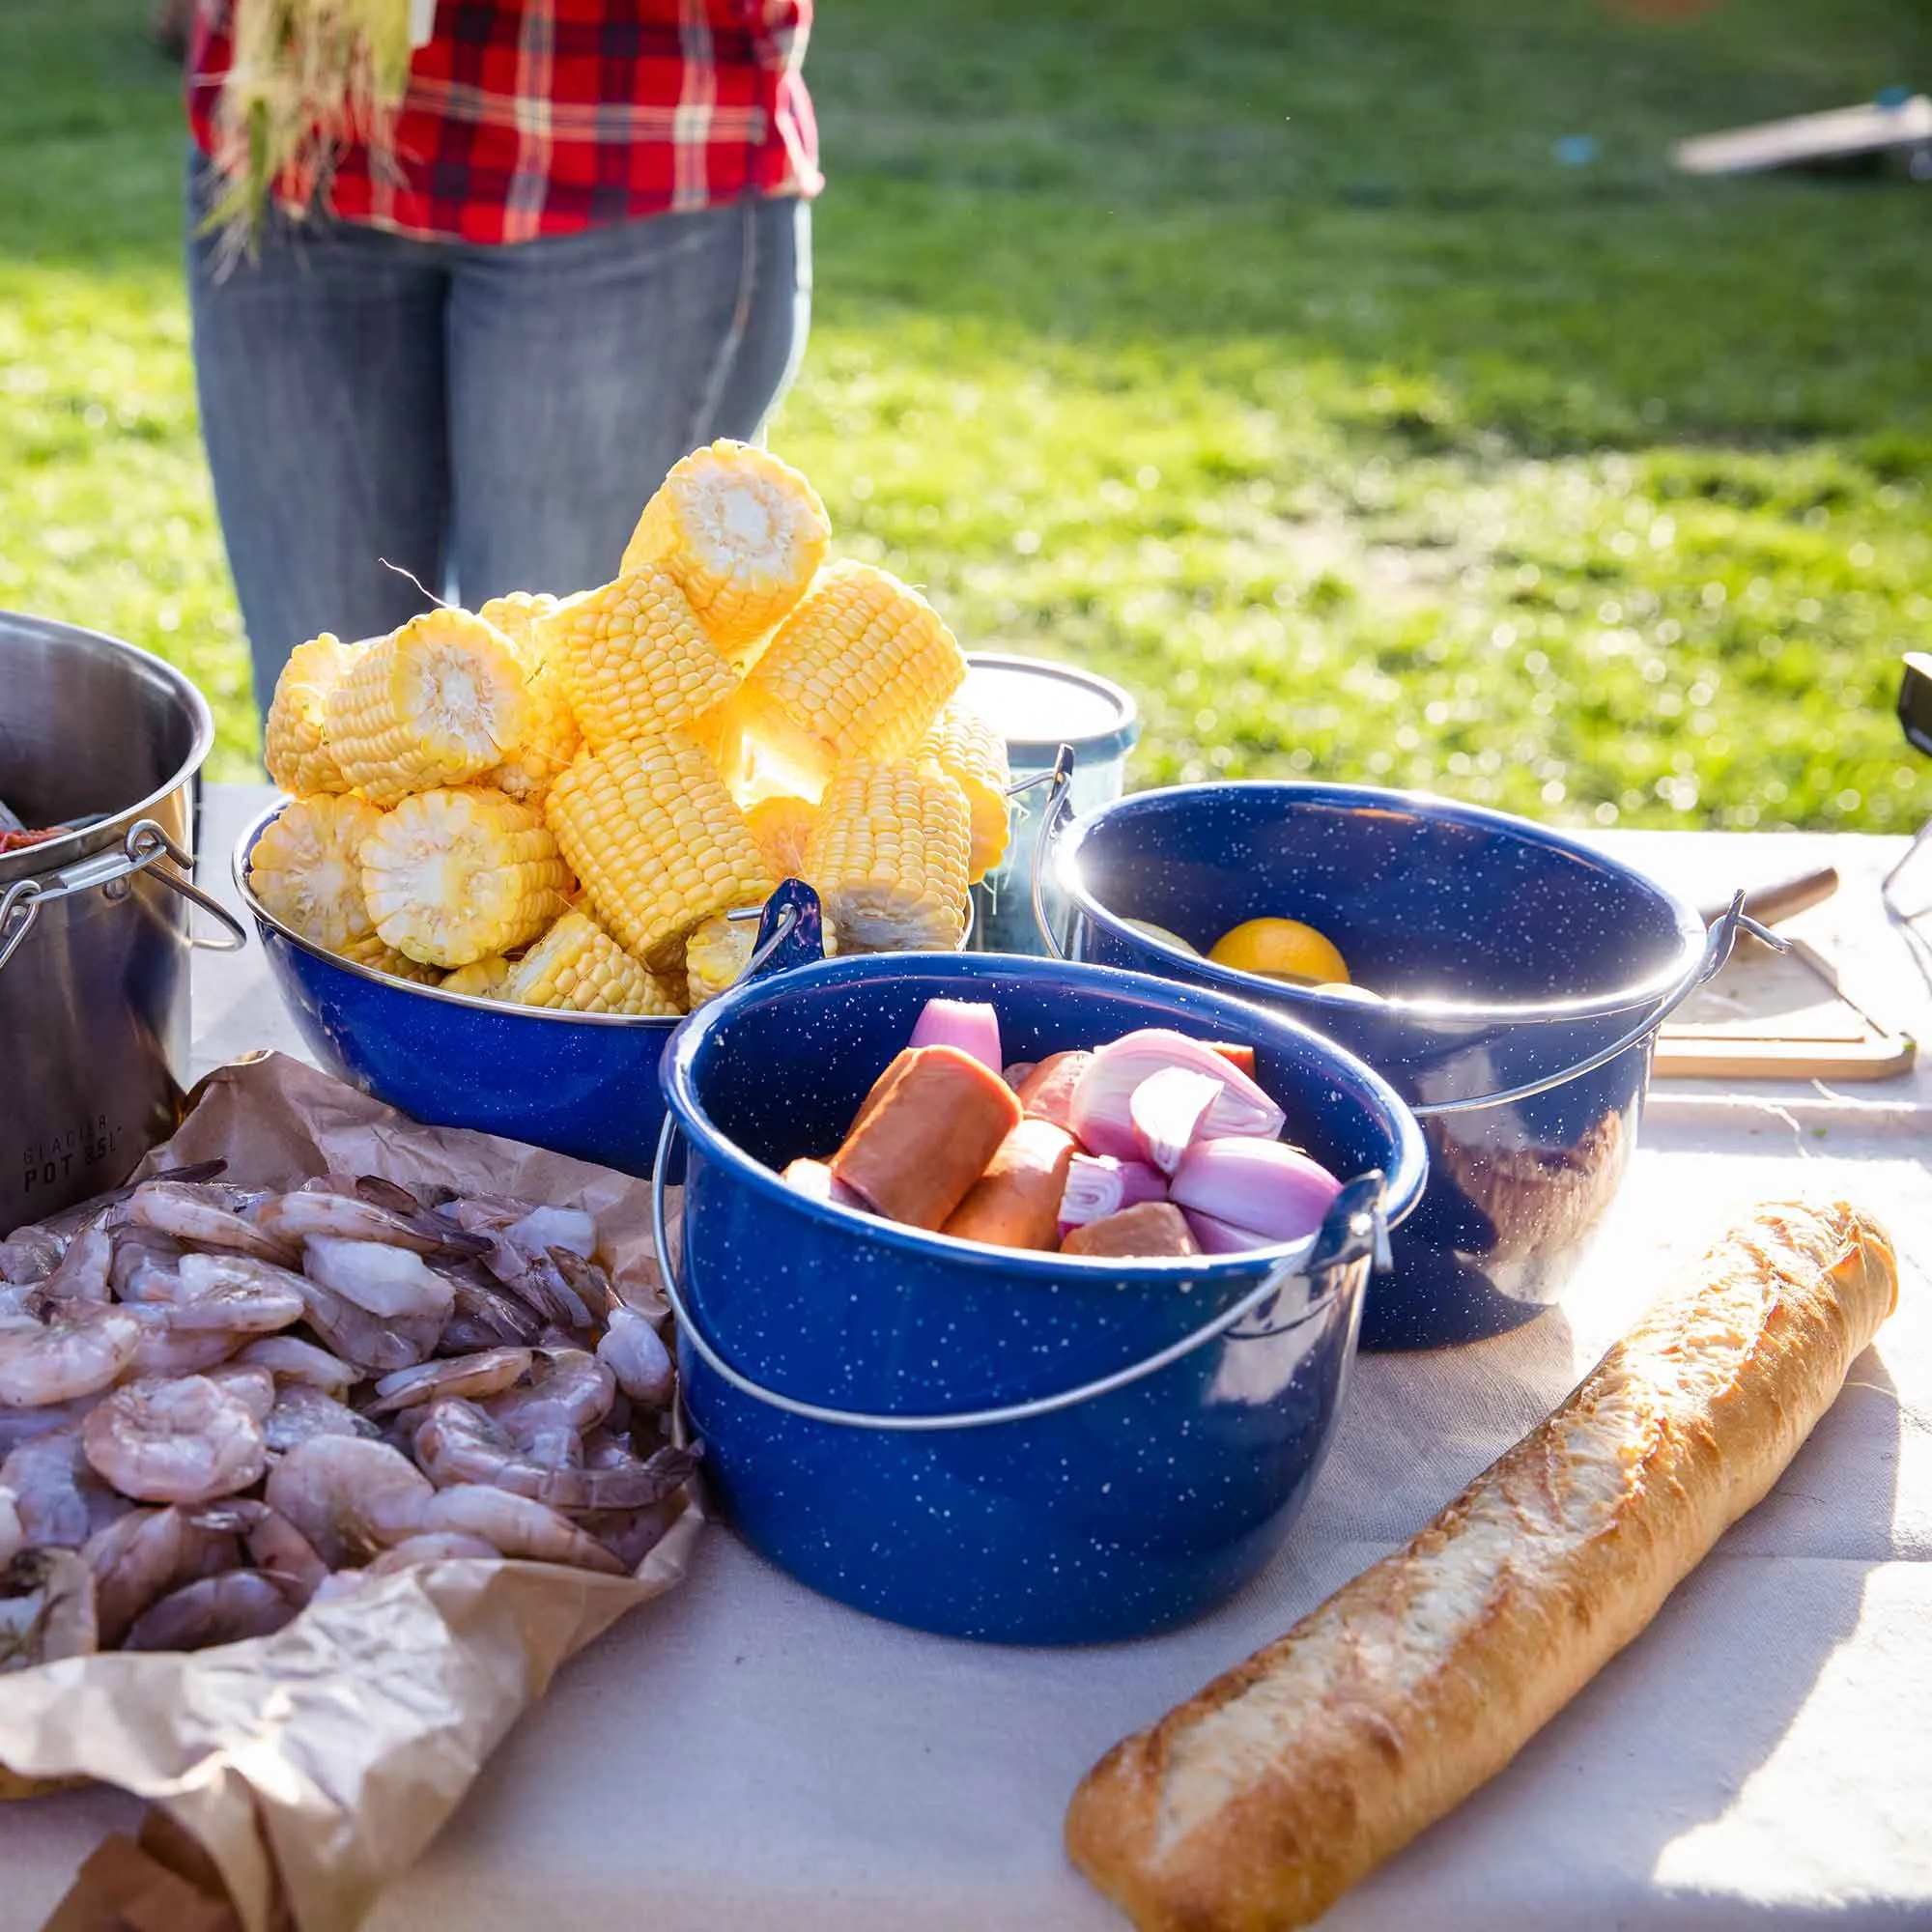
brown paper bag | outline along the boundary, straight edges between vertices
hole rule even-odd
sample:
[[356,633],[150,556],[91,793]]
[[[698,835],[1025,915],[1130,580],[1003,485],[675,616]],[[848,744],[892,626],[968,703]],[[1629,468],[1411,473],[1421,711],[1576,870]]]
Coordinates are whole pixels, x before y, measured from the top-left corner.
[[[625,1612],[681,1580],[703,1518],[695,1492],[634,1577],[614,1577],[533,1562],[471,1559],[415,1567],[310,1608],[270,1636],[193,1654],[113,1654],[72,1659],[0,1678],[0,1781],[100,1779],[149,1799],[206,1851],[246,1932],[345,1932],[368,1914],[384,1886],[412,1864],[458,1804],[492,1750],[567,1659]],[[150,1154],[140,1172],[221,1156],[229,1179],[247,1186],[289,1186],[328,1169],[522,1197],[590,1210],[613,1279],[633,1306],[663,1309],[650,1234],[650,1183],[525,1145],[460,1130],[425,1127],[285,1055],[266,1054],[217,1069],[201,1085],[174,1140]],[[186,1908],[181,1860],[123,1842],[91,1862],[53,1922],[62,1927],[164,1922],[168,1899]]]

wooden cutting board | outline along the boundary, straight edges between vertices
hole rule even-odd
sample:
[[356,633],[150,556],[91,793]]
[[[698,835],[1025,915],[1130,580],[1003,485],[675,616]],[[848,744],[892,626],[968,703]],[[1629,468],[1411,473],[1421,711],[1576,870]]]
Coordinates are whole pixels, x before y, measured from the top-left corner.
[[1788,953],[1742,941],[1719,975],[1683,1005],[1660,1032],[1653,1075],[1659,1078],[1882,1080],[1912,1069],[1917,1043],[1850,984],[1840,966],[1803,941],[1793,940]]

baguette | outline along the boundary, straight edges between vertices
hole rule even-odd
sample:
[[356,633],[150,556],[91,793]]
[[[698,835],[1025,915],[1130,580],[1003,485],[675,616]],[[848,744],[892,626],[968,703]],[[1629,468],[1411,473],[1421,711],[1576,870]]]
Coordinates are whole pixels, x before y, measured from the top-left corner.
[[1648,1310],[1558,1410],[1479,1477],[1411,1542],[1350,1581],[1281,1637],[1102,1759],[1075,1790],[1065,1828],[1072,1861],[1147,1932],[1276,1932],[1311,1922],[1363,1876],[1496,1773],[1654,1614],[1729,1525],[1769,1492],[1896,1301],[1896,1264],[1888,1236],[1861,1211],[1840,1203],[1764,1206],[1723,1237],[1685,1284]]

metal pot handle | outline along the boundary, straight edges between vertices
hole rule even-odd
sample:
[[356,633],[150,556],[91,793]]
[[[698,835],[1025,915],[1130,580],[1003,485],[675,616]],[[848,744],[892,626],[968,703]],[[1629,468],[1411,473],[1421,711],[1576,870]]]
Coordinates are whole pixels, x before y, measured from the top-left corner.
[[1350,1182],[1336,1199],[1306,1256],[1281,1263],[1248,1294],[1185,1336],[1138,1362],[1069,1390],[1000,1407],[947,1413],[884,1413],[835,1408],[800,1401],[756,1382],[726,1361],[692,1317],[670,1252],[665,1202],[666,1176],[677,1130],[676,1117],[667,1113],[652,1179],[653,1232],[659,1269],[680,1334],[712,1371],[737,1392],[789,1414],[821,1423],[885,1433],[941,1433],[1039,1419],[1116,1392],[1159,1372],[1219,1337],[1268,1303],[1297,1278],[1369,1258],[1386,1267],[1388,1247],[1384,1204],[1384,1177],[1377,1170]]
[[246,931],[230,911],[185,877],[193,863],[156,821],[144,818],[129,828],[119,850],[110,849],[54,873],[16,880],[0,898],[0,969],[5,967],[34,925],[42,904],[115,884],[144,872],[219,922],[228,935],[225,942],[189,938],[192,945],[212,951],[236,952],[246,946]]
[[1031,872],[1031,898],[1036,926],[1050,957],[1063,960],[1067,956],[1047,917],[1044,904],[1043,870],[1049,853],[1070,810],[1069,790],[1075,763],[1075,753],[1071,744],[1062,743],[1058,748],[1052,771],[1029,781],[1029,785],[1044,781],[1049,785],[1048,797],[1033,851]]
[[1453,1100],[1431,1103],[1411,1103],[1410,1110],[1420,1121],[1509,1104],[1532,1097],[1595,1070],[1650,1037],[1690,995],[1715,976],[1728,960],[1738,932],[1743,929],[1779,953],[1790,951],[1788,942],[1742,911],[1746,894],[1740,889],[1722,915],[1713,922],[1702,952],[1687,973],[1647,1016],[1611,1044],[1572,1065],[1516,1088]]

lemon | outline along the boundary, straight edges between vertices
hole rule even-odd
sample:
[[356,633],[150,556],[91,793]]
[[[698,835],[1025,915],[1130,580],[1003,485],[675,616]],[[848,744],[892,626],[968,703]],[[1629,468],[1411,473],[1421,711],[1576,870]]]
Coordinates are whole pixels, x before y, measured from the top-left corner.
[[1144,934],[1198,957],[1198,949],[1177,933],[1152,922],[1136,919],[1126,919],[1123,923]]
[[1350,983],[1350,975],[1341,953],[1323,934],[1302,922],[1279,918],[1261,918],[1244,922],[1224,934],[1208,953],[1210,960],[1233,969],[1299,983]]

